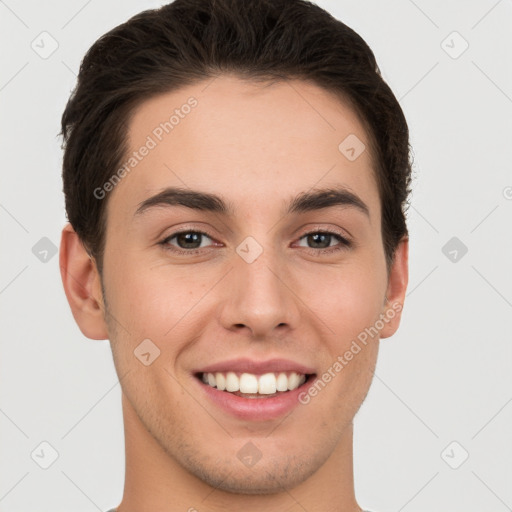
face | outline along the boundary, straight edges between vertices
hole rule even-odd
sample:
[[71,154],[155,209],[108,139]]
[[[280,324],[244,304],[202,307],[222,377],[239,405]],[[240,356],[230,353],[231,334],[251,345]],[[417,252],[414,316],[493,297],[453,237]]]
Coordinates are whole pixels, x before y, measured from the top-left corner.
[[[137,162],[108,195],[106,239],[103,274],[103,289],[107,322],[116,368],[121,377],[125,401],[172,461],[210,485],[233,492],[264,493],[303,482],[325,464],[338,448],[369,388],[378,350],[378,338],[390,335],[396,329],[398,312],[390,317],[391,303],[385,299],[397,296],[388,279],[381,229],[380,202],[366,133],[353,111],[325,90],[304,82],[254,84],[229,75],[150,99],[137,108],[129,126],[130,153],[138,151]],[[356,155],[366,145],[357,159],[342,143],[351,133]],[[178,108],[171,128],[162,126]]]

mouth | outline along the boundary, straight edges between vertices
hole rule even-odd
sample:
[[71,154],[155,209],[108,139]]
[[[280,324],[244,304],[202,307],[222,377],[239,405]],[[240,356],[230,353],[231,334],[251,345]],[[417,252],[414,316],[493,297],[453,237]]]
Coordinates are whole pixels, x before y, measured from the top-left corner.
[[274,420],[284,417],[294,409],[302,404],[300,398],[315,381],[317,373],[314,367],[306,366],[286,358],[276,358],[265,360],[257,360],[249,358],[240,358],[211,364],[205,367],[195,369],[192,373],[193,379],[198,385],[199,393],[209,405],[245,422],[262,422]]
[[261,374],[242,372],[229,371],[227,372],[198,372],[194,376],[204,384],[219,391],[240,397],[250,399],[267,399],[284,395],[298,389],[315,378],[316,374],[312,373],[284,372],[269,372]]

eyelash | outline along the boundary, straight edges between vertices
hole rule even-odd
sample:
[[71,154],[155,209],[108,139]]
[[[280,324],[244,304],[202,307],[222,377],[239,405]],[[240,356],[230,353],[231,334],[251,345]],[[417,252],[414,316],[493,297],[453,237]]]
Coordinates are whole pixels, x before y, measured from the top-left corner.
[[[328,254],[347,249],[352,247],[353,243],[337,232],[326,230],[316,230],[304,234],[298,239],[301,240],[309,235],[322,234],[331,235],[338,239],[340,244],[335,246],[322,249],[309,248],[305,247],[306,251],[316,255],[321,254]],[[190,229],[177,232],[170,235],[158,243],[165,249],[179,255],[194,255],[202,252],[207,248],[185,249],[175,248],[170,246],[169,241],[181,234],[192,233],[204,235],[213,240],[215,238],[206,232],[199,230],[194,230]]]

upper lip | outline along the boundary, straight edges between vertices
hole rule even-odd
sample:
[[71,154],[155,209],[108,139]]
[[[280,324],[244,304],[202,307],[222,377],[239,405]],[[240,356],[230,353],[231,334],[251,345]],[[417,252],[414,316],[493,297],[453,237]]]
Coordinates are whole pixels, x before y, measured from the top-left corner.
[[315,374],[315,369],[290,360],[277,358],[264,361],[259,361],[246,358],[239,358],[215,363],[194,371],[194,373],[218,373],[237,372],[257,374],[288,372],[295,372],[299,374]]

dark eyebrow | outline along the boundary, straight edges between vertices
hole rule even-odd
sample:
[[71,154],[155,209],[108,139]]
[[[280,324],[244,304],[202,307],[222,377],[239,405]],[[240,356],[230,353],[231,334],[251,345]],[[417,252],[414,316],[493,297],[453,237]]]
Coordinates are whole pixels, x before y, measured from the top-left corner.
[[149,209],[159,206],[172,206],[176,205],[198,210],[208,211],[226,215],[233,215],[234,211],[233,207],[229,205],[226,201],[219,196],[210,193],[197,191],[175,187],[170,187],[153,196],[152,196],[140,203],[135,213],[137,215],[142,213]]
[[369,208],[358,196],[349,190],[343,187],[332,187],[330,188],[318,189],[308,192],[304,192],[293,198],[289,205],[287,213],[301,213],[340,205],[354,207],[362,212],[369,217]]
[[[197,210],[207,211],[225,215],[234,216],[234,209],[232,205],[219,196],[209,193],[173,187],[169,187],[140,203],[134,215],[138,215],[154,207],[178,205]],[[289,202],[286,213],[302,213],[339,205],[354,207],[369,216],[369,210],[366,204],[354,193],[343,187],[332,187],[300,193]]]

